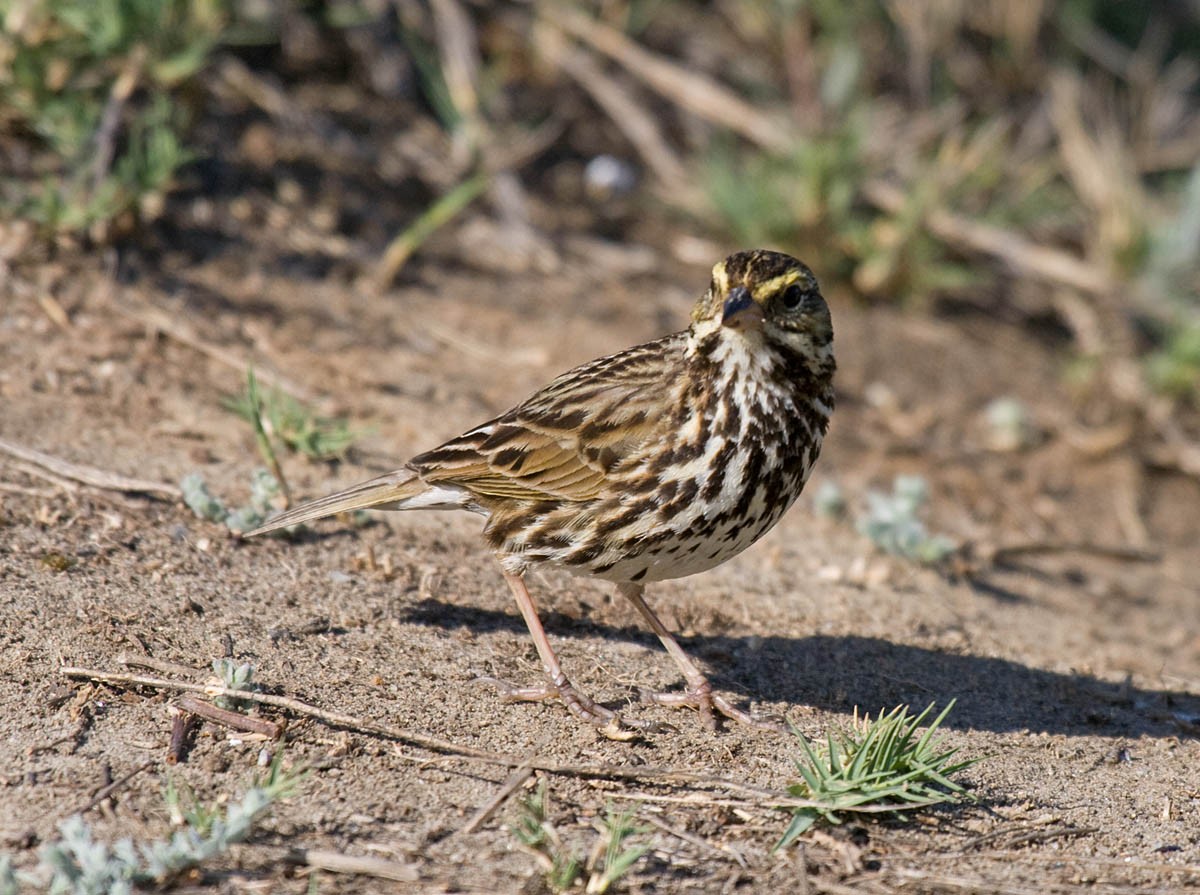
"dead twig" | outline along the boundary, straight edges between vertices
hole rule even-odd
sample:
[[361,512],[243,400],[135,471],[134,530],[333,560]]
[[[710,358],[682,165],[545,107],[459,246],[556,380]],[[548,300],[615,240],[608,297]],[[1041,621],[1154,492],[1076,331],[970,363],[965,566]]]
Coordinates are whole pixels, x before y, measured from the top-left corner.
[[154,762],[148,760],[118,779],[100,789],[87,803],[74,811],[70,814],[83,814],[95,807],[108,798],[119,789],[125,786],[136,776],[154,766]]
[[0,492],[17,494],[44,499],[55,497],[57,493],[51,489],[41,488],[33,488],[16,484],[10,482],[0,481]]
[[[1006,264],[1015,271],[1052,283],[1066,285],[1084,292],[1101,295],[1113,292],[1116,286],[1108,275],[1093,264],[1058,249],[1034,243],[1018,234],[941,209],[932,209],[925,214],[924,221],[930,232],[947,244],[990,256]],[[879,180],[863,183],[862,194],[872,204],[884,211],[896,214],[905,207],[908,199],[904,191],[896,185]]]
[[0,452],[23,460],[70,480],[101,489],[132,493],[155,495],[178,499],[182,496],[177,487],[164,483],[127,477],[94,467],[71,463],[54,456],[4,440],[0,438]]
[[1054,839],[1088,835],[1099,831],[1099,827],[1047,827],[1043,825],[1018,824],[1011,827],[1004,827],[975,837],[963,845],[961,852],[972,850],[1001,840],[1008,849],[1031,843],[1050,841]]
[[467,834],[475,832],[504,802],[532,776],[534,770],[526,764],[517,768],[491,798],[475,812],[467,823],[459,830],[459,834]]
[[1083,542],[1031,542],[996,547],[987,558],[991,564],[1000,563],[1024,556],[1064,553],[1079,553],[1108,558],[1124,562],[1157,562],[1161,560],[1161,554],[1153,551],[1132,547],[1098,544]]
[[909,868],[895,868],[889,872],[900,879],[919,884],[924,891],[947,890],[985,895],[1045,895],[1046,889],[1042,888],[1034,889],[1023,887],[1004,886],[993,880],[975,879],[938,874]]
[[120,123],[122,110],[140,81],[147,54],[145,46],[135,46],[124,66],[113,83],[94,136],[91,172],[91,189],[93,194],[97,193],[110,170],[115,151],[117,133]]
[[419,866],[415,864],[404,864],[385,859],[366,856],[353,856],[329,850],[294,848],[288,852],[286,858],[289,862],[335,873],[353,874],[395,881],[408,882],[419,880]]
[[286,728],[286,723],[282,721],[276,722],[243,714],[234,710],[224,709],[190,695],[185,695],[176,702],[176,706],[180,711],[192,714],[229,728],[249,733],[259,734],[273,740],[281,737]]
[[[1105,855],[1092,855],[1076,853],[1053,852],[1043,853],[1029,851],[1021,855],[1021,861],[1038,862],[1057,864],[1076,864],[1095,865],[1168,874],[1175,874],[1200,877],[1200,864],[1171,864],[1164,861],[1152,862],[1139,860],[1129,857],[1113,857]],[[937,852],[929,851],[923,856],[925,860],[944,860],[962,862],[961,852]],[[1007,851],[987,851],[976,853],[976,857],[989,859],[1010,863],[1013,859],[1012,853]]]
[[128,653],[120,653],[115,660],[126,667],[137,667],[146,668],[169,674],[184,675],[205,674],[206,670],[167,660],[160,659],[146,654]]
[[18,471],[23,472],[31,476],[54,484],[61,491],[74,495],[80,491],[80,485],[76,482],[30,463],[15,462],[11,465]]

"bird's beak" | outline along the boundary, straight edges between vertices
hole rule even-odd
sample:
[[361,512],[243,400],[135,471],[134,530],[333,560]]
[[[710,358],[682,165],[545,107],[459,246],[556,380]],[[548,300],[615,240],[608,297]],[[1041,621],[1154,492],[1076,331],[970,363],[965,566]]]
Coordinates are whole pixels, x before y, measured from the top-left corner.
[[738,286],[730,291],[724,303],[722,313],[722,324],[733,329],[760,329],[763,321],[763,309],[753,298],[749,291],[744,286]]

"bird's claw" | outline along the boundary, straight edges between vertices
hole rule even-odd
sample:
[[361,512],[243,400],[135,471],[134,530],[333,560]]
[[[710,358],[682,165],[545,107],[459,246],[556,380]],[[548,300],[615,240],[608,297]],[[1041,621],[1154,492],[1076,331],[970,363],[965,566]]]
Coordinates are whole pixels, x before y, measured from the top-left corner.
[[579,691],[567,681],[558,685],[550,684],[519,686],[495,677],[483,676],[473,681],[494,687],[503,701],[509,703],[560,699],[572,714],[594,726],[601,735],[608,739],[619,741],[629,741],[641,735],[674,729],[667,725],[650,721],[628,721],[616,712],[598,703]]
[[723,697],[713,694],[711,687],[706,680],[703,684],[678,692],[658,692],[640,689],[640,697],[642,702],[673,708],[691,708],[697,710],[705,727],[714,731],[717,727],[717,714],[751,728],[783,733],[788,729],[784,718],[777,715],[756,716],[738,708]]

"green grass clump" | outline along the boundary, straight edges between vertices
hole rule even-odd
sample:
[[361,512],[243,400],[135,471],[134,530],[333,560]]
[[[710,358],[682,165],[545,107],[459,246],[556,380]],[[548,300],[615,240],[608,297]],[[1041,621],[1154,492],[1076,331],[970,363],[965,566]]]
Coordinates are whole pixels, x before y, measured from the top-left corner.
[[577,854],[566,845],[548,818],[548,794],[544,779],[535,791],[521,800],[519,813],[513,832],[524,847],[535,855],[543,868],[547,887],[554,893],[564,893],[586,878],[584,891],[590,895],[606,893],[650,848],[645,844],[626,845],[626,839],[642,830],[633,824],[634,811],[619,812],[607,811],[604,819],[596,824],[598,838],[587,856]]
[[27,177],[10,179],[0,190],[0,210],[33,221],[47,233],[81,233],[100,240],[108,237],[114,220],[127,214],[148,219],[156,216],[178,169],[193,157],[182,139],[186,118],[180,101],[188,85],[203,68],[222,33],[227,15],[226,0],[0,0],[0,128],[25,136],[41,151]]
[[846,813],[900,812],[945,803],[955,803],[971,798],[960,785],[948,777],[974,764],[978,759],[953,762],[958,750],[945,748],[935,733],[954,705],[954,700],[932,721],[922,735],[917,730],[934,709],[933,703],[915,717],[902,705],[885,714],[882,709],[876,719],[855,717],[848,729],[828,733],[824,747],[810,742],[795,730],[804,754],[796,763],[802,779],[787,790],[792,796],[812,801],[813,805],[793,809],[793,817],[775,849],[786,847],[820,820],[839,825]]

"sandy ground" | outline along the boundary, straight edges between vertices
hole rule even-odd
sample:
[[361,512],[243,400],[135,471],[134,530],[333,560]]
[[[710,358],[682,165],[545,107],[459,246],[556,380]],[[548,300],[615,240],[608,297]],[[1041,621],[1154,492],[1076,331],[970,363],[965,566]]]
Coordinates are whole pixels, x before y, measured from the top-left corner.
[[[901,472],[922,474],[931,482],[930,526],[972,546],[973,560],[939,572],[879,555],[849,522],[818,518],[806,497],[763,541],[718,571],[652,588],[649,596],[724,693],[757,711],[785,714],[810,736],[847,722],[854,710],[957,700],[946,740],[982,761],[961,775],[980,804],[816,831],[798,848],[771,854],[787,817],[757,801],[693,783],[545,773],[556,828],[580,852],[592,847],[605,806],[634,807],[650,852],[621,883],[628,892],[756,891],[1171,892],[1200,884],[1200,621],[1196,580],[1198,485],[1185,477],[1143,472],[1119,450],[1092,457],[1065,438],[1074,400],[1045,344],[996,320],[943,322],[854,306],[828,283],[837,334],[839,409],[814,481],[837,480],[854,504]],[[712,735],[691,714],[632,704],[626,712],[677,728],[630,744],[603,740],[554,704],[505,706],[476,676],[538,681],[535,652],[472,517],[420,514],[376,518],[357,530],[326,522],[299,539],[241,543],[176,502],[51,480],[8,455],[0,461],[0,843],[25,868],[62,819],[88,805],[99,788],[148,762],[149,767],[85,814],[99,836],[162,836],[169,827],[160,781],[171,773],[207,798],[241,792],[270,744],[205,723],[185,763],[166,765],[173,693],[64,678],[63,664],[203,682],[215,657],[251,662],[265,690],[359,718],[520,760],[690,771],[781,790],[794,779],[795,744],[782,736],[727,727]],[[113,284],[91,259],[57,278],[51,293],[8,285],[0,296],[0,438],[74,462],[168,483],[200,470],[215,493],[237,504],[259,459],[250,427],[220,406],[241,384],[243,372],[160,331],[153,310],[200,339],[282,375],[368,432],[345,464],[283,461],[293,489],[310,497],[385,469],[506,407],[567,366],[681,326],[707,272],[657,252],[654,273],[619,274],[576,253],[554,274],[478,271],[431,251],[384,297],[302,265],[262,262],[264,234],[240,253],[173,249]],[[315,892],[539,892],[543,874],[511,832],[518,792],[470,832],[463,829],[509,778],[511,768],[311,720],[290,720],[284,760],[314,766],[297,795],[280,804],[250,841],[185,882],[209,892],[312,892],[309,871],[283,861],[296,846],[384,858],[408,866],[409,882],[319,872]],[[675,669],[632,611],[599,584],[550,572],[530,576],[548,628],[575,683],[614,707],[631,702],[639,689],[677,686]],[[1038,446],[1011,454],[987,450],[983,408],[999,394],[1024,399],[1043,433]],[[37,300],[48,293],[66,314],[60,319]],[[147,654],[160,671],[121,664]]]

